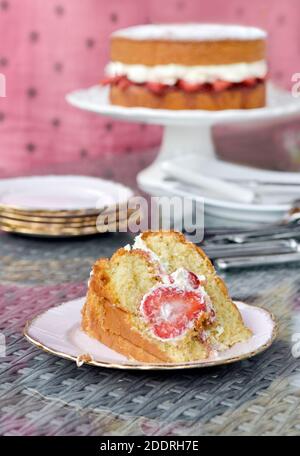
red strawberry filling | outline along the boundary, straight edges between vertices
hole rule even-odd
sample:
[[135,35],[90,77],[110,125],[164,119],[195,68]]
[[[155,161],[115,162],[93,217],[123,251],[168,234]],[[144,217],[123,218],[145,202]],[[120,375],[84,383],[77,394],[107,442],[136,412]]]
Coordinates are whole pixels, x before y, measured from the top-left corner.
[[212,83],[213,89],[214,91],[219,92],[227,89],[232,86],[232,83],[227,81],[220,80],[216,80],[216,81]]
[[145,319],[150,326],[154,335],[162,339],[171,339],[182,335],[190,326],[192,322],[201,317],[205,320],[209,319],[210,313],[205,302],[205,297],[199,292],[182,290],[173,286],[161,286],[149,293],[144,299],[141,306],[141,311]]
[[200,281],[197,275],[190,271],[188,271],[188,280],[191,286],[195,289],[199,288],[200,285]]
[[182,90],[185,92],[190,93],[196,92],[202,89],[204,89],[205,85],[206,84],[194,83],[190,83],[186,81],[182,80],[180,80],[177,82],[177,86]]
[[148,82],[147,84],[146,82],[146,87],[152,92],[159,95],[163,93],[166,87],[165,85],[160,83],[154,82]]
[[156,82],[138,83],[131,82],[126,76],[107,77],[101,81],[101,85],[114,85],[125,90],[130,86],[145,87],[154,94],[159,95],[164,95],[166,92],[179,89],[186,93],[194,93],[202,91],[206,91],[221,92],[225,90],[237,87],[253,87],[264,80],[263,78],[250,78],[238,83],[234,83],[221,80],[217,80],[212,83],[192,83],[182,80],[178,80],[175,85],[171,86]]

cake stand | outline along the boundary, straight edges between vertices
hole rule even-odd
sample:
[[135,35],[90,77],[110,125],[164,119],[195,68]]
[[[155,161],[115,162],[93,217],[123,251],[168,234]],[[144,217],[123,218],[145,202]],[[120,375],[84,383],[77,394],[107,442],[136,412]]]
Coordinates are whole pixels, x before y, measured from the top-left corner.
[[269,82],[267,90],[267,106],[263,108],[246,110],[226,110],[220,111],[186,110],[175,111],[135,107],[129,108],[111,105],[108,98],[108,87],[97,86],[86,89],[74,91],[66,96],[67,101],[75,107],[102,115],[129,122],[136,122],[160,125],[164,127],[163,137],[158,156],[154,163],[138,175],[138,183],[142,190],[155,195],[159,194],[159,182],[163,176],[160,163],[171,158],[184,154],[200,154],[207,157],[214,157],[214,145],[212,139],[212,126],[219,123],[234,122],[248,122],[269,121],[273,119],[282,119],[300,114],[300,102],[289,93],[277,88]]

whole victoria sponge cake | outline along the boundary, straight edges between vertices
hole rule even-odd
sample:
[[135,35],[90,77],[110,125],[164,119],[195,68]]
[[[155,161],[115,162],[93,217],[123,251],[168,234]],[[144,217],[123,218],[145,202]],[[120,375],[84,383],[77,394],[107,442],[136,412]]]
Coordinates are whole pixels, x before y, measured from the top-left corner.
[[82,311],[82,328],[87,334],[128,358],[147,363],[179,363],[201,360],[226,349],[239,342],[245,341],[251,337],[251,332],[244,324],[238,309],[231,299],[224,283],[217,275],[210,261],[202,250],[190,242],[180,233],[172,231],[148,231],[135,238],[133,246],[128,245],[120,249],[109,259],[101,259],[96,262],[91,273],[86,301]]
[[153,24],[136,26],[114,32],[111,36],[111,44],[110,61],[105,69],[106,77],[102,83],[110,86],[110,100],[112,104],[127,107],[143,107],[178,110],[187,109],[217,110],[232,109],[249,109],[266,106],[265,82],[267,74],[266,51],[266,33],[259,28],[234,25],[210,24],[191,24]]

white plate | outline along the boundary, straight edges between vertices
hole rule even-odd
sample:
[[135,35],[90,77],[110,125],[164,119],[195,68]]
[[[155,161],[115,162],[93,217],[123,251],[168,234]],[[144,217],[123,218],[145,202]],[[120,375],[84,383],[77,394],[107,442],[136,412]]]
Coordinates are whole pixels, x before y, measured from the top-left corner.
[[82,355],[88,355],[92,358],[86,362],[95,366],[124,369],[178,369],[200,367],[206,367],[230,363],[251,357],[267,349],[275,339],[277,330],[273,316],[264,309],[239,302],[236,303],[241,313],[246,326],[252,330],[253,336],[247,342],[239,343],[227,350],[205,360],[186,363],[167,363],[147,364],[129,360],[124,356],[110,349],[96,340],[89,337],[80,329],[81,317],[81,310],[86,298],[81,298],[50,309],[27,324],[24,333],[25,337],[37,347],[60,357],[75,361]]
[[208,204],[218,206],[224,208],[229,208],[241,211],[257,211],[261,212],[288,211],[290,207],[290,201],[299,197],[300,179],[300,172],[283,172],[270,170],[258,169],[248,166],[235,164],[216,159],[202,157],[198,155],[188,155],[184,157],[175,157],[171,162],[181,168],[195,173],[199,172],[199,183],[201,180],[201,174],[222,179],[231,179],[241,185],[238,180],[252,181],[250,180],[265,182],[292,184],[297,184],[299,187],[296,186],[292,194],[290,189],[288,194],[285,190],[287,187],[283,186],[280,190],[273,194],[268,191],[268,187],[265,187],[266,193],[262,193],[260,199],[256,202],[247,204],[231,201],[229,197],[224,196],[220,197],[219,193],[214,195],[210,191],[199,188],[197,192],[202,194]]
[[32,211],[68,211],[93,210],[100,209],[106,206],[125,203],[134,194],[130,189],[120,184],[102,179],[82,176],[73,176],[46,176],[26,177],[0,180],[0,206],[21,210]]
[[[220,218],[246,222],[271,223],[279,221],[285,216],[291,205],[286,203],[278,204],[248,204],[230,201],[213,195],[206,190],[199,189],[194,194],[190,191],[185,192],[176,188],[174,185],[165,180],[166,173],[162,169],[161,163],[155,163],[138,175],[138,182],[141,189],[146,192],[154,196],[178,196],[192,198],[200,204],[204,204],[205,213]],[[194,172],[197,168],[197,162],[193,165]],[[174,161],[178,159],[175,156]]]
[[99,85],[86,89],[78,90],[68,94],[66,98],[69,103],[78,108],[127,121],[142,122],[163,125],[180,125],[180,126],[203,123],[211,124],[226,121],[247,121],[263,119],[267,119],[293,115],[300,112],[300,105],[299,100],[293,98],[290,92],[283,91],[275,87],[269,83],[268,88],[267,106],[263,108],[244,110],[226,110],[218,111],[196,110],[168,110],[133,107],[127,108],[110,104],[108,97],[108,88]]

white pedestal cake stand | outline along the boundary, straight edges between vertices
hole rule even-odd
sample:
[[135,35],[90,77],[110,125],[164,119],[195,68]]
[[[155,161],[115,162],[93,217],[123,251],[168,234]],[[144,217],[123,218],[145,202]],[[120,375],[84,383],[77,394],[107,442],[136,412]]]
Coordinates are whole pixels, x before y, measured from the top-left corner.
[[185,154],[200,154],[207,157],[214,157],[214,146],[211,132],[212,126],[219,123],[234,122],[248,122],[269,121],[273,119],[282,119],[300,114],[300,103],[298,99],[292,97],[291,93],[277,88],[270,84],[268,86],[267,106],[259,109],[241,110],[208,111],[200,110],[188,110],[176,111],[134,107],[128,108],[111,105],[108,99],[108,89],[97,86],[69,93],[66,98],[69,103],[78,108],[113,118],[130,122],[135,122],[162,125],[164,129],[163,138],[158,157],[150,167],[142,171],[138,177],[139,186],[148,193],[158,195],[160,184],[163,178],[163,173],[160,166],[160,162]]

